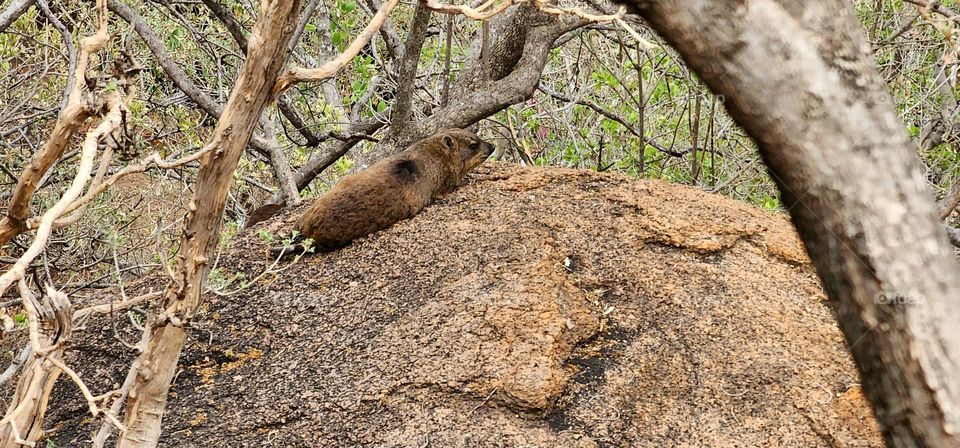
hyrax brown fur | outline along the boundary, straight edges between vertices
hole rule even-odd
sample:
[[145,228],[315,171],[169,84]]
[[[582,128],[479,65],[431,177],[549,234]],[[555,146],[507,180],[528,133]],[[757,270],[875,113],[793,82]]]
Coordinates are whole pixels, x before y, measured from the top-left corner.
[[317,251],[331,251],[346,246],[353,240],[384,229],[402,220],[411,218],[438,197],[455,189],[466,174],[484,161],[493,153],[494,147],[471,132],[459,129],[448,129],[418,142],[403,152],[381,160],[364,171],[344,177],[334,188],[316,201],[294,224],[301,238],[311,238]]

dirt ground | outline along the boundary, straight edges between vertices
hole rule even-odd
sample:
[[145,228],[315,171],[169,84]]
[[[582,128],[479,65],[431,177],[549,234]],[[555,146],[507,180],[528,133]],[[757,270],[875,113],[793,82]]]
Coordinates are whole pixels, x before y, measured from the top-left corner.
[[[859,387],[857,373],[803,249],[785,217],[675,184],[583,171],[487,165],[470,176],[466,185],[413,218],[334,253],[308,257],[225,298],[211,294],[189,340],[170,396],[161,446],[179,447],[880,447],[883,443]],[[98,392],[122,382],[131,353],[116,342],[111,322],[90,322],[71,347],[69,360]],[[270,265],[265,234],[285,234],[295,215],[295,210],[235,237],[218,260],[221,278],[240,272],[250,281]],[[48,417],[56,447],[85,446],[96,427],[72,384],[61,379]],[[125,319],[117,318],[118,333],[135,339]]]

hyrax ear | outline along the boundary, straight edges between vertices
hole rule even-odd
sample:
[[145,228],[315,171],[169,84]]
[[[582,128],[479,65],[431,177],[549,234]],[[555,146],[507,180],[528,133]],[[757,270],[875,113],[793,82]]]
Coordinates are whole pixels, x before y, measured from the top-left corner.
[[456,143],[455,139],[451,136],[450,135],[446,135],[442,137],[442,143],[448,150],[452,150],[456,148]]

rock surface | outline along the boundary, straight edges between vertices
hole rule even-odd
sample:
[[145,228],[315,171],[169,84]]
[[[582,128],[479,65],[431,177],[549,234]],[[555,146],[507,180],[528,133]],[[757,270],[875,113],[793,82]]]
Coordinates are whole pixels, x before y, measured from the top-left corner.
[[[491,166],[480,167],[464,186],[415,217],[334,253],[307,257],[291,265],[284,263],[233,295],[209,297],[189,341],[170,397],[162,447],[353,447],[743,447],[882,447],[877,427],[858,386],[858,375],[801,245],[785,217],[688,187],[585,171]],[[72,347],[70,360],[97,392],[122,382],[131,353],[116,343],[110,322],[91,322]],[[220,279],[240,272],[248,282],[269,267],[267,234],[283,235],[295,217],[295,210],[233,238],[218,261]],[[61,379],[50,412],[56,446],[86,446],[95,425],[72,385]],[[134,337],[126,318],[116,319],[121,333]],[[239,289],[240,279],[224,290]],[[160,287],[148,281],[140,288]]]

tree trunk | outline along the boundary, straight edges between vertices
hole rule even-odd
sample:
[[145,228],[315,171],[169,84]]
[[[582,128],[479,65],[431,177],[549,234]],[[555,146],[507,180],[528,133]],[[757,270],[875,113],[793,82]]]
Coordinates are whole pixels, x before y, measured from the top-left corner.
[[246,62],[210,141],[217,148],[202,159],[194,197],[190,204],[186,230],[179,252],[179,268],[176,281],[165,290],[165,312],[150,322],[155,328],[147,349],[141,356],[140,369],[126,406],[125,425],[127,429],[120,437],[118,447],[153,447],[157,445],[168,391],[186,336],[185,328],[197,310],[206,275],[209,269],[210,251],[216,245],[227,195],[237,164],[265,106],[271,99],[271,92],[288,55],[288,42],[296,27],[301,0],[262,0],[259,19],[251,38]]
[[368,165],[383,157],[403,149],[414,142],[446,128],[465,128],[510,106],[527,100],[534,94],[554,43],[563,34],[585,25],[588,21],[569,16],[561,17],[538,11],[531,4],[519,4],[491,19],[488,62],[484,64],[481,52],[482,36],[475,38],[464,67],[452,89],[452,94],[447,106],[434,110],[432,115],[405,126],[391,128],[372,151],[360,159],[361,165]]
[[676,48],[713,91],[725,97],[729,112],[757,143],[836,310],[839,322],[861,371],[863,384],[890,447],[960,447],[960,268],[947,242],[916,155],[876,69],[870,48],[847,0],[799,2],[791,0],[625,0]]
[[[72,330],[73,309],[66,295],[51,288],[41,302],[31,296],[25,296],[24,304],[27,311],[36,322],[36,328],[31,328],[31,337],[39,345],[33,347],[34,352],[25,366],[4,419],[5,423],[0,428],[0,448],[19,448],[28,443],[36,443],[43,435],[43,423],[48,401],[54,385],[62,372],[55,362],[62,362],[64,347],[64,343],[69,340]],[[36,353],[37,350],[49,351],[42,356]]]

